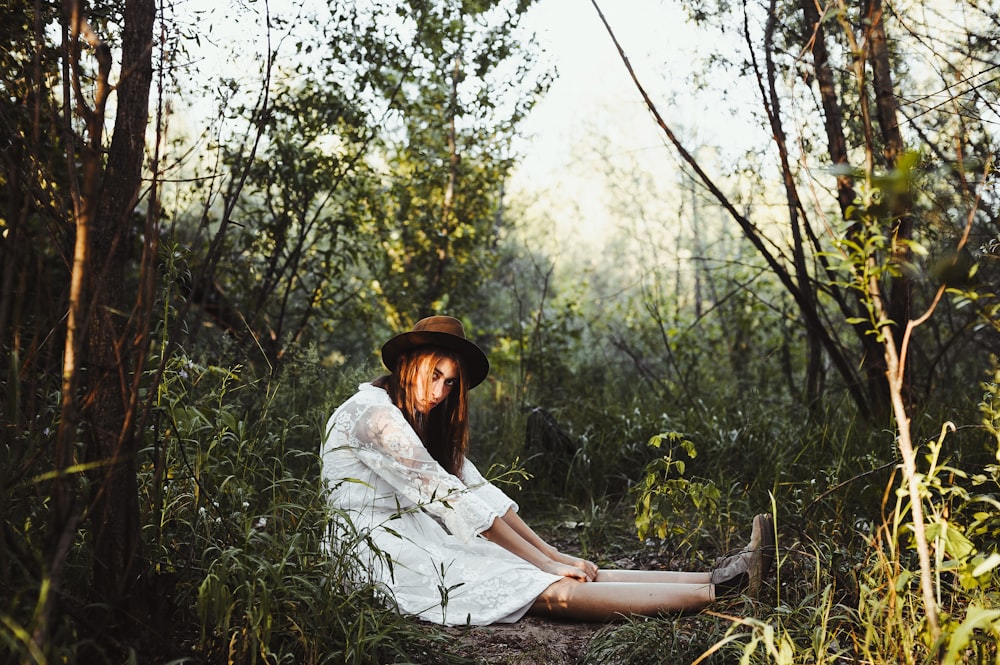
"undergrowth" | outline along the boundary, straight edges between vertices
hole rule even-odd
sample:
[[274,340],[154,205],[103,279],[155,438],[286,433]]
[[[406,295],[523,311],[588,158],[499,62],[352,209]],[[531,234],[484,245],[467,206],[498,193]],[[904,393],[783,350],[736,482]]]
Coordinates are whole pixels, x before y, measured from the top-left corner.
[[[776,576],[761,603],[745,599],[727,607],[714,607],[699,616],[632,620],[600,630],[592,640],[586,663],[744,663],[748,664],[925,663],[1000,664],[1000,553],[998,547],[1000,504],[1000,452],[997,432],[1000,374],[995,373],[983,386],[982,424],[967,429],[961,440],[951,422],[920,447],[920,477],[929,537],[933,546],[936,598],[941,614],[941,638],[933,642],[925,620],[908,498],[897,463],[861,456],[854,463],[871,467],[848,478],[842,456],[840,469],[816,469],[812,478],[796,480],[778,474],[772,504],[780,536]],[[691,468],[676,464],[681,452],[694,448],[688,437],[672,432],[654,438],[652,443],[674,445],[646,468],[646,480],[638,486],[637,523],[640,530],[661,538],[700,518],[704,510],[695,499],[705,494],[702,483],[683,476]],[[858,497],[879,496],[875,506],[861,506]],[[969,454],[973,446],[990,453],[984,464],[982,455]],[[724,484],[725,474],[712,477]]]
[[376,589],[360,582],[359,562],[350,548],[329,546],[329,514],[319,477],[318,454],[321,427],[335,397],[353,389],[357,376],[322,383],[317,360],[307,354],[282,369],[286,381],[301,385],[297,391],[246,376],[243,370],[202,365],[183,357],[172,363],[158,400],[162,434],[158,442],[161,485],[148,484],[149,504],[160,513],[148,529],[156,569],[176,576],[176,597],[185,630],[191,631],[190,650],[196,659],[212,663],[334,663],[457,662],[438,636],[395,612]]
[[[692,418],[684,435],[674,428],[649,435],[654,445],[634,440],[666,422],[661,414],[643,419],[643,404],[632,407],[628,424],[610,414],[582,426],[581,448],[570,458],[568,492],[560,495],[538,477],[504,488],[521,500],[523,512],[566,545],[606,566],[702,569],[744,541],[751,515],[773,503],[780,535],[778,569],[767,602],[738,601],[697,616],[628,620],[603,627],[592,639],[585,663],[923,663],[939,652],[944,663],[997,663],[1000,632],[998,469],[998,375],[984,384],[981,437],[947,429],[922,447],[923,476],[935,549],[944,638],[940,645],[927,644],[905,502],[888,444],[880,455],[849,427],[794,425],[744,413],[742,430],[716,419]],[[182,355],[170,363],[162,383],[142,465],[143,553],[151,565],[148,586],[160,601],[148,618],[169,648],[147,662],[319,663],[462,662],[433,627],[397,615],[374,590],[358,584],[353,553],[326,547],[327,516],[316,456],[321,425],[334,405],[368,376],[329,372],[306,352],[283,369],[283,383],[256,378],[249,369],[217,367]],[[755,456],[765,428],[823,444],[768,447],[776,464],[772,473],[747,476],[733,455]],[[500,419],[509,446],[480,444],[475,455],[506,464],[516,463],[525,450],[517,446],[524,418]],[[31,663],[10,627],[31,608],[31,592],[22,585],[6,611],[4,635],[9,652]],[[577,486],[598,470],[621,475],[621,490],[590,494]],[[68,663],[81,651],[81,625],[66,624],[59,636]],[[968,467],[972,442],[993,454],[990,464]],[[835,466],[815,463],[832,448]],[[639,511],[643,542],[635,536],[635,506]],[[961,433],[963,468],[953,462]],[[85,542],[73,561],[86,558]],[[613,431],[625,433],[613,446]]]
[[[849,416],[794,420],[749,401],[735,410],[703,401],[700,408],[673,413],[636,392],[629,404],[582,397],[575,409],[549,413],[571,444],[558,475],[541,475],[527,438],[530,413],[485,393],[477,397],[473,456],[481,467],[536,467],[535,477],[525,480],[515,472],[505,489],[519,500],[525,517],[564,548],[592,558],[602,566],[703,570],[745,541],[753,513],[773,510],[778,527],[779,557],[767,599],[720,604],[699,615],[619,621],[596,632],[584,663],[686,663],[998,663],[1000,635],[1000,387],[1000,368],[984,384],[978,423],[943,428],[920,447],[928,531],[934,546],[937,596],[942,612],[942,641],[931,644],[923,620],[917,564],[890,434],[861,432]],[[167,364],[141,454],[142,556],[149,568],[141,589],[149,597],[138,633],[116,638],[137,663],[454,663],[467,661],[435,627],[399,616],[376,590],[360,584],[352,549],[329,547],[327,514],[317,457],[322,425],[333,408],[373,373],[326,367],[307,350],[287,359],[280,371],[257,375],[252,368],[225,367],[181,354]],[[86,621],[86,540],[76,543],[62,602],[70,608],[53,634],[50,654],[31,654],[24,635],[42,582],[31,570],[31,551],[43,547],[34,535],[13,555],[19,567],[6,567],[7,602],[0,630],[8,662],[78,662],[92,636]],[[5,528],[44,519],[45,503],[32,502],[32,483],[10,484]]]

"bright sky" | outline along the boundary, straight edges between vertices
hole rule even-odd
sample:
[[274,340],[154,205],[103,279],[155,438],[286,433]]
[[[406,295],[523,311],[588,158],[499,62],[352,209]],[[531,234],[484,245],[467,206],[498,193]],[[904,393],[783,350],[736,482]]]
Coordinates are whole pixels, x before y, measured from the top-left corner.
[[[639,120],[632,144],[620,146],[622,150],[634,150],[663,144],[608,34],[589,0],[541,0],[529,11],[527,24],[536,31],[547,61],[552,63],[558,75],[549,92],[536,108],[524,127],[533,137],[524,167],[533,180],[571,165],[573,146],[581,140],[584,133],[609,124],[627,124]],[[621,3],[602,1],[612,7],[602,8],[634,65],[644,66],[665,54],[650,53],[651,42],[670,43],[671,50],[685,47],[674,40],[685,31],[671,29],[671,22],[665,20],[670,12],[658,0],[632,0],[624,12]],[[658,80],[659,71],[646,71]]]
[[[554,216],[556,236],[600,247],[615,226],[606,208],[609,203],[604,160],[595,150],[609,156],[621,168],[635,167],[653,174],[654,181],[670,189],[678,177],[677,164],[661,130],[655,124],[590,0],[541,0],[528,12],[527,21],[559,76],[522,128],[529,138],[524,151],[524,160],[512,184],[513,191],[541,197],[536,206]],[[744,146],[749,133],[711,92],[696,95],[691,77],[701,71],[700,59],[715,39],[687,23],[680,0],[599,0],[599,5],[642,83],[673,130],[689,141],[692,150],[700,143]],[[733,82],[729,82],[730,93],[746,95],[747,91],[736,92]]]

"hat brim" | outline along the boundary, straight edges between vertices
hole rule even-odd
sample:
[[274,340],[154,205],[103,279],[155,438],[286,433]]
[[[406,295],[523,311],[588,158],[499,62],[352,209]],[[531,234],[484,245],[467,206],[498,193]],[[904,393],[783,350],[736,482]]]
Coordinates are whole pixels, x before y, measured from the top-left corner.
[[462,359],[469,390],[475,387],[484,381],[489,372],[489,361],[484,351],[471,341],[450,333],[431,331],[410,331],[395,336],[385,343],[381,350],[383,364],[394,373],[399,356],[403,353],[420,347],[436,346],[457,352]]

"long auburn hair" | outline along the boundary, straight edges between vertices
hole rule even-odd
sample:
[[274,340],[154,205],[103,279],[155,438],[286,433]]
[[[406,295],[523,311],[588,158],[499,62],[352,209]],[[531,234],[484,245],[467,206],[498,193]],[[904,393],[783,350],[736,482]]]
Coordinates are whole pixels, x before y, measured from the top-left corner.
[[[373,385],[385,389],[393,402],[401,411],[433,458],[446,470],[453,475],[460,477],[469,440],[467,394],[465,369],[460,355],[440,347],[425,346],[402,354],[398,357],[394,371],[373,381]],[[458,368],[458,385],[452,389],[446,399],[425,415],[417,409],[415,385],[423,380],[425,389],[429,390],[434,369],[440,360],[445,358],[453,360]]]

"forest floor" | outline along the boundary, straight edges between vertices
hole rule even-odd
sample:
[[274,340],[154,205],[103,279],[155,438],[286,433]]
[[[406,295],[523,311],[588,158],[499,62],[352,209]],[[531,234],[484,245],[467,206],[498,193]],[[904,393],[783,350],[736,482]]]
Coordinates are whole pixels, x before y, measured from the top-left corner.
[[484,664],[495,665],[580,665],[584,660],[590,640],[603,625],[556,621],[527,615],[515,624],[496,624],[488,626],[450,628],[444,629],[454,640],[452,645],[455,651]]

